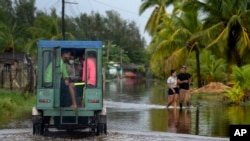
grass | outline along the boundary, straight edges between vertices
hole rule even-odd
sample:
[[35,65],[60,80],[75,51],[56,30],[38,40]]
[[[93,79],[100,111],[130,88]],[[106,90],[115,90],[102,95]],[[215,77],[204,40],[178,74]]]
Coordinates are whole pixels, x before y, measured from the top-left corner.
[[0,123],[6,123],[10,121],[12,119],[22,117],[29,117],[31,114],[31,110],[32,108],[35,104],[35,98],[36,98],[34,94],[23,95],[21,91],[14,90],[16,91],[10,90],[0,90]]

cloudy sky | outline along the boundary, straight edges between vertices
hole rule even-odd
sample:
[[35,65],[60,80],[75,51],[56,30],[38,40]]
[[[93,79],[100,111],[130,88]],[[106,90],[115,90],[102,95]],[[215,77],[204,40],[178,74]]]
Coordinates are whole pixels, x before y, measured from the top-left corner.
[[[103,15],[105,15],[105,11],[110,10],[114,10],[118,12],[123,19],[130,21],[135,21],[140,30],[141,35],[146,39],[147,45],[150,41],[150,38],[148,34],[144,32],[144,28],[147,21],[150,15],[153,10],[153,8],[146,10],[140,17],[138,13],[141,4],[141,0],[66,0],[64,1],[69,2],[78,3],[76,4],[72,4],[66,3],[65,6],[65,14],[71,16],[77,16],[81,13],[90,13],[91,11],[98,12]],[[53,9],[53,7],[57,9],[58,14],[61,14],[61,9],[62,3],[61,5],[62,0],[36,0],[36,6],[39,10],[43,10],[49,12],[52,7]]]

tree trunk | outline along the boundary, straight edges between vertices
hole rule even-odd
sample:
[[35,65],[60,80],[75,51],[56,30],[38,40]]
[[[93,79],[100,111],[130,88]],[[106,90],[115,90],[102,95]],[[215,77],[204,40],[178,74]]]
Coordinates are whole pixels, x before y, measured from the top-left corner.
[[196,47],[195,47],[196,61],[197,74],[197,78],[198,88],[202,87],[201,80],[200,68],[200,64],[199,53],[199,49]]

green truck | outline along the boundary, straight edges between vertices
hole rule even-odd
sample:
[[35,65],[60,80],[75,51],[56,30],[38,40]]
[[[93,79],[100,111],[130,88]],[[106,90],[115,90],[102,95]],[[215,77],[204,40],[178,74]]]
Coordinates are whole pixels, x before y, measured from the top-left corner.
[[[103,133],[107,134],[107,122],[106,109],[103,104],[102,58],[102,41],[61,41],[41,40],[37,42],[38,48],[38,54],[37,58],[38,62],[37,67],[38,72],[37,75],[37,95],[36,106],[32,108],[33,134],[43,135],[47,132],[49,132],[49,128],[53,128],[70,131],[77,130],[89,131],[94,132],[98,135]],[[90,57],[94,57],[92,64],[93,69],[89,69],[88,58]],[[69,64],[69,59],[73,57],[74,63]],[[76,106],[71,107],[74,98]],[[73,96],[70,89],[74,89],[74,94]],[[67,69],[69,65],[71,68],[71,72]],[[92,74],[95,77],[90,80],[90,78]],[[90,81],[94,81],[94,84],[90,85]],[[64,53],[71,53],[69,54],[64,55]],[[71,74],[73,69],[74,75]],[[67,74],[63,73],[67,70]]]

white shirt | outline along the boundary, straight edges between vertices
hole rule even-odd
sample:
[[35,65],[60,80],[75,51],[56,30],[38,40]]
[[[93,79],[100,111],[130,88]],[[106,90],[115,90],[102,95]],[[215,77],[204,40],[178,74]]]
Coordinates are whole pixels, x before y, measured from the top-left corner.
[[167,80],[167,82],[172,88],[176,88],[177,86],[177,77],[175,77],[169,76]]

